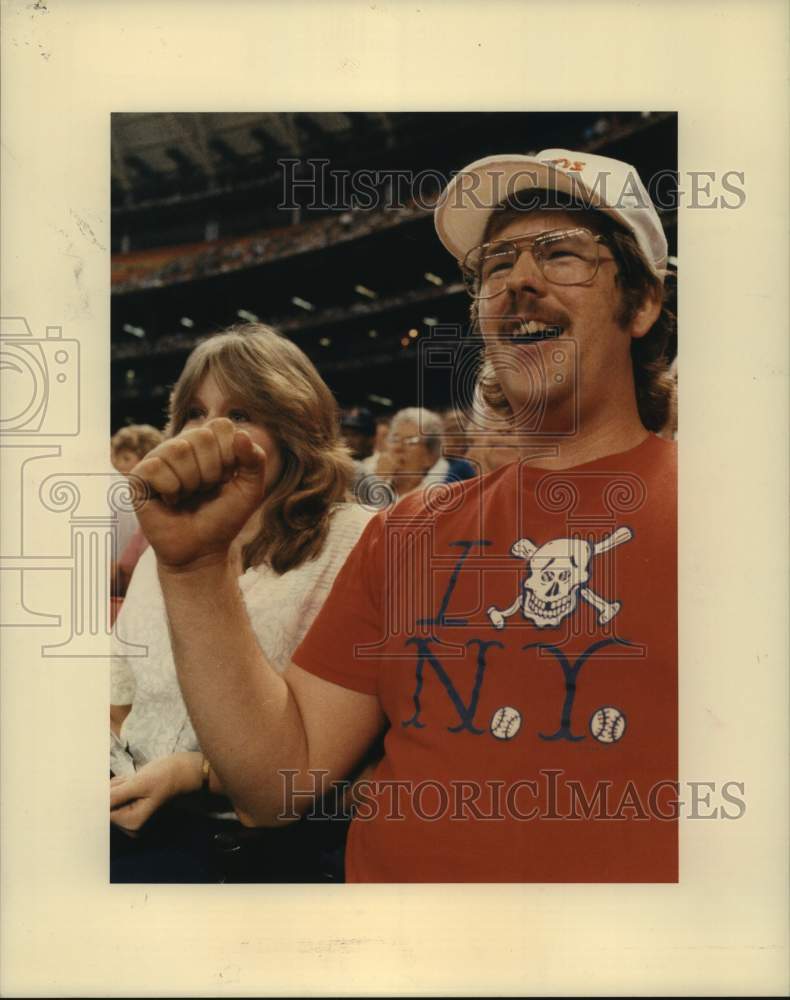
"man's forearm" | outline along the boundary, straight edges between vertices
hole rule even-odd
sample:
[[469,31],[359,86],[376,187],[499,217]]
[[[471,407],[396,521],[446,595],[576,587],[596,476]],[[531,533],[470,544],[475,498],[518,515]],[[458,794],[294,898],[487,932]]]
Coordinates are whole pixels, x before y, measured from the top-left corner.
[[172,646],[180,686],[202,748],[243,820],[263,824],[274,823],[282,808],[282,787],[278,771],[283,768],[302,770],[308,767],[306,738],[299,710],[287,684],[268,662],[259,645],[251,625],[238,587],[236,569],[229,561],[176,572],[160,568],[159,574],[170,624]]

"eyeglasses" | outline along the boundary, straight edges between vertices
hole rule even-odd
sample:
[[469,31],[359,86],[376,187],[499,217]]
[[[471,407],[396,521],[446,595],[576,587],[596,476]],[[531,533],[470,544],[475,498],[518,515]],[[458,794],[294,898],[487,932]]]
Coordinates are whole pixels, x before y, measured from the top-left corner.
[[467,290],[473,299],[492,298],[502,293],[521,253],[525,250],[530,251],[544,278],[551,283],[565,286],[584,284],[592,280],[597,273],[601,261],[614,259],[600,256],[599,245],[606,242],[605,237],[593,235],[588,229],[579,229],[547,231],[536,236],[519,237],[515,239],[489,242],[474,248],[467,253],[461,266]]
[[423,438],[419,435],[415,435],[402,438],[396,434],[390,434],[387,439],[387,442],[391,445],[403,444],[408,445],[414,445],[420,443]]

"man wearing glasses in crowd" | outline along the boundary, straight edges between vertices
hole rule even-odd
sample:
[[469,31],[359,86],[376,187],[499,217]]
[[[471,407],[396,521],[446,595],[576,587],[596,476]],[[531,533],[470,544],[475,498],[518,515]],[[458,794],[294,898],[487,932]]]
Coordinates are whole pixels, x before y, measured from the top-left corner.
[[[454,177],[436,208],[436,232],[459,263],[470,293],[475,334],[484,345],[478,395],[488,409],[507,418],[522,457],[489,475],[453,485],[439,498],[416,492],[372,521],[344,568],[323,610],[283,676],[274,673],[255,641],[224,544],[212,536],[201,559],[182,562],[171,537],[159,563],[180,683],[204,752],[246,823],[276,825],[311,807],[317,785],[350,777],[382,734],[385,750],[370,779],[359,784],[347,852],[347,879],[354,881],[677,881],[676,477],[674,445],[657,437],[669,411],[666,345],[672,328],[664,291],[667,245],[660,221],[635,168],[608,158],[558,149],[529,156],[494,156],[475,162]],[[210,523],[242,524],[261,498],[265,457],[243,432],[220,419],[186,435],[192,453],[164,445],[158,452],[183,482],[219,447],[229,479],[184,520],[185,551]],[[156,501],[145,504],[139,519],[157,553],[163,524]],[[150,457],[134,470],[156,493],[160,475]]]

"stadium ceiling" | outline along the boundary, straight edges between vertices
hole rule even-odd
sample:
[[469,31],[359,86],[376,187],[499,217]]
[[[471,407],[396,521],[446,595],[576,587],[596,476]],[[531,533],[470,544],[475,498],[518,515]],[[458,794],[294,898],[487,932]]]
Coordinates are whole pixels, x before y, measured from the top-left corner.
[[376,138],[378,142],[393,141],[394,117],[386,113],[299,113],[158,113],[114,113],[111,120],[112,180],[115,197],[127,205],[190,192],[218,190],[230,183],[275,170],[278,158],[329,155],[341,148]]

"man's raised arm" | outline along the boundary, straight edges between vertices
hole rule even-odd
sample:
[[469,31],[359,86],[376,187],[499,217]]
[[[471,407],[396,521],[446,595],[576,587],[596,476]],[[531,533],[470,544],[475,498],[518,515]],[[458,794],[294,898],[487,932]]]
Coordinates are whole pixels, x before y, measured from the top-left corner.
[[250,516],[258,509],[264,494],[265,453],[228,420],[219,418],[161,445],[133,470],[151,494],[138,513],[141,525],[156,553],[179,683],[200,744],[242,819],[250,825],[273,825],[284,811],[282,770],[296,771],[293,787],[312,787],[311,769],[328,772],[328,780],[344,777],[362,757],[384,724],[378,698],[342,688],[291,665],[283,676],[268,663],[251,626],[238,585],[238,556],[233,544]]

